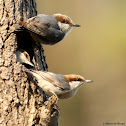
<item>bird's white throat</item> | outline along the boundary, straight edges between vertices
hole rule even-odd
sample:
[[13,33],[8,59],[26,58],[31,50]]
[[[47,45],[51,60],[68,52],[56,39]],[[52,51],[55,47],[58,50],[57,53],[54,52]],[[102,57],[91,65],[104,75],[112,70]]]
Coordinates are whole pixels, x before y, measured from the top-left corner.
[[72,28],[73,27],[68,24],[63,23],[59,22],[58,23],[58,24],[60,28],[65,34],[65,36],[69,33],[71,32]]

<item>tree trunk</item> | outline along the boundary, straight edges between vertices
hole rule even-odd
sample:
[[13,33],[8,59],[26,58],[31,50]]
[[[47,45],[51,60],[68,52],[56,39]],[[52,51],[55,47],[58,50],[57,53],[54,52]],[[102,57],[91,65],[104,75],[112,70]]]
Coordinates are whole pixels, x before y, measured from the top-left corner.
[[28,52],[30,56],[30,57],[35,65],[36,69],[42,70],[46,70],[47,72],[47,67],[44,55],[43,54],[43,49],[40,45],[40,44],[34,42],[28,33],[25,33],[25,31],[20,34],[15,34],[14,31],[15,29],[14,24],[18,22],[34,16],[37,14],[36,8],[36,4],[34,0],[0,0],[0,126],[16,126],[14,125],[23,126],[56,126],[58,125],[58,121],[59,113],[58,108],[55,104],[55,97],[51,97],[49,101],[48,102],[47,97],[40,87],[38,87],[36,83],[34,81],[30,81],[32,78],[28,75],[27,75],[25,71],[25,67],[21,64],[16,62],[16,57],[15,52],[17,48],[22,48]]

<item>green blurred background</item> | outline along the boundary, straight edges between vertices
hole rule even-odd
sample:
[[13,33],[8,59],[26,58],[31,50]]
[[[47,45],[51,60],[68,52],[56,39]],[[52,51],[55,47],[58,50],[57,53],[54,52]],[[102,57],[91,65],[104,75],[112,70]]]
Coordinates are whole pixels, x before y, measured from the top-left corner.
[[67,74],[73,73],[82,75],[87,79],[93,80],[94,82],[89,84],[83,85],[77,93],[72,99],[64,100],[59,101],[59,106],[61,111],[60,116],[59,122],[59,126],[101,126],[107,122],[116,123],[118,122],[126,124],[126,61],[126,34],[125,36],[126,28],[126,0],[62,0],[64,1],[56,0],[37,0],[37,5],[38,13],[50,14],[59,13],[66,14],[72,18],[74,22],[79,24],[82,26],[79,28],[74,28],[72,32],[60,43],[53,46],[44,46],[46,58],[49,67],[49,71],[56,73]]

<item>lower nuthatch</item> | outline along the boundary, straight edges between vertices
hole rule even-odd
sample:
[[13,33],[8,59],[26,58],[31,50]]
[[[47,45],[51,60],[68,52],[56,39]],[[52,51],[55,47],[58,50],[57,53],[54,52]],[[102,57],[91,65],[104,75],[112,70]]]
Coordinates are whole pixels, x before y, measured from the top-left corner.
[[54,95],[58,98],[61,99],[65,99],[70,98],[75,95],[77,91],[83,84],[93,82],[90,80],[85,80],[82,76],[73,74],[67,75],[56,74],[51,72],[39,71],[34,70],[30,69],[28,72],[34,76],[38,82],[38,86],[42,88],[45,93],[49,96]]
[[[31,74],[32,75],[37,79],[38,83],[37,83],[39,87],[41,87],[45,93],[49,96],[54,95],[58,98],[61,99],[65,99],[70,98],[75,95],[78,90],[83,84],[87,83],[91,83],[93,81],[89,80],[85,80],[82,76],[73,74],[66,75],[51,73],[53,72],[39,71],[31,69],[27,69],[27,72]],[[30,62],[30,58],[28,53],[26,51],[19,49],[21,50],[17,50],[16,53],[17,57],[17,61],[23,64],[27,64],[33,66],[34,68],[34,65]]]
[[28,53],[25,51],[21,49],[18,49],[16,52],[16,56],[17,60],[16,58],[17,62],[21,62],[19,63],[29,65],[33,67],[35,66],[30,62],[30,58]]
[[30,34],[31,36],[34,40],[35,41],[40,43],[41,44],[47,44],[52,45],[57,43],[63,40],[67,34],[71,31],[73,27],[79,27],[81,26],[73,23],[73,22],[68,16],[60,14],[48,15],[42,14],[40,14],[36,16],[28,19],[24,21],[20,21],[19,23],[20,27],[24,27]]

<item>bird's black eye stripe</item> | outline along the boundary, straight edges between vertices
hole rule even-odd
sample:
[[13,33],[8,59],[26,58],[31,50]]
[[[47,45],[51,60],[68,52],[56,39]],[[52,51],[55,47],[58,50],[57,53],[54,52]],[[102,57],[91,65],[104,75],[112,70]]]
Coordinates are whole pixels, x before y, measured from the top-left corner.
[[77,78],[79,79],[75,79],[75,81],[81,81],[81,79]]
[[26,55],[25,55],[27,59],[28,57],[27,53]]
[[68,24],[68,21],[64,20],[63,19],[62,23]]
[[65,19],[64,21],[63,19],[62,23],[66,23]]

